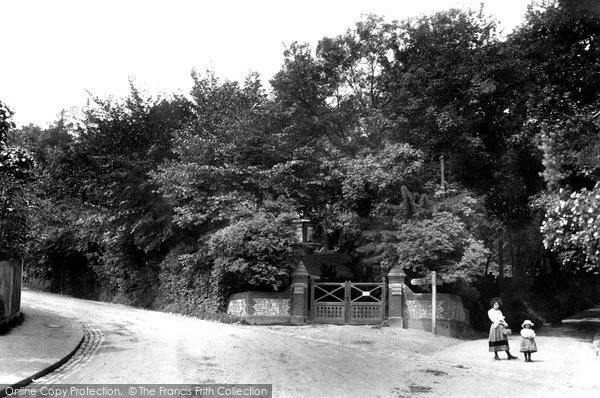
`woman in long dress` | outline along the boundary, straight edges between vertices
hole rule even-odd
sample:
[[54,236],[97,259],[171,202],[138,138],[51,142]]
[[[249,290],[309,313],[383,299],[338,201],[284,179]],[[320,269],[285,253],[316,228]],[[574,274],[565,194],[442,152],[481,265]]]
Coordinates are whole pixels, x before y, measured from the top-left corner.
[[492,323],[490,327],[489,336],[489,351],[494,353],[494,360],[500,360],[498,353],[500,351],[506,351],[508,359],[517,359],[517,357],[512,355],[509,350],[509,345],[507,337],[504,332],[505,328],[509,328],[502,313],[499,308],[502,304],[502,300],[499,298],[495,298],[490,301],[491,308],[488,312],[488,317]]

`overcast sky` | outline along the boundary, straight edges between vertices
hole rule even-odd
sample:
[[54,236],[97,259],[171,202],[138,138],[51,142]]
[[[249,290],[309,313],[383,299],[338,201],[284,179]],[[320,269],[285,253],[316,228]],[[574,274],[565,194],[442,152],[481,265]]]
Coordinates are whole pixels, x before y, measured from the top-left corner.
[[[128,88],[128,78],[132,77],[138,85],[152,93],[189,92],[192,82],[190,75],[192,68],[202,69],[211,68],[222,78],[241,80],[251,71],[258,71],[265,83],[281,68],[284,44],[293,41],[316,43],[322,37],[342,34],[360,19],[361,14],[376,13],[389,21],[433,12],[452,7],[479,9],[480,0],[308,0],[195,0],[144,1],[140,0],[56,0],[50,1],[0,0],[0,32],[2,55],[0,59],[0,100],[8,104],[15,113],[14,119],[19,125],[34,123],[44,126],[55,119],[62,108],[74,112],[86,102],[88,90],[97,95],[126,95]],[[486,12],[498,18],[507,32],[521,22],[530,0],[484,0]]]

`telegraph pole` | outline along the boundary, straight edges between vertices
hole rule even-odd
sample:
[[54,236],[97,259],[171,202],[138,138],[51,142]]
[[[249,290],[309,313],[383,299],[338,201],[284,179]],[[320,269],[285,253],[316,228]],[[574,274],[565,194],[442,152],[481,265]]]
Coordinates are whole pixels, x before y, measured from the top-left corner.
[[500,235],[498,243],[498,253],[499,271],[498,276],[499,282],[498,286],[501,295],[503,287],[504,271],[504,253],[503,230],[501,227],[500,231]]
[[441,155],[439,159],[440,159],[441,175],[441,185],[444,198],[446,193],[445,184],[445,178],[444,155]]
[[436,272],[432,271],[431,275],[432,293],[432,332],[435,336],[436,332],[436,320],[437,316],[436,312],[437,300],[437,287],[436,289],[437,281]]

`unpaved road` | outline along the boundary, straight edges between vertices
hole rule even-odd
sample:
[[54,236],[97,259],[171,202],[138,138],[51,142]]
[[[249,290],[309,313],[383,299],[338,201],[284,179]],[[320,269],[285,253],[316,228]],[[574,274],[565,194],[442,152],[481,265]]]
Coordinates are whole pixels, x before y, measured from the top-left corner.
[[[284,326],[255,327],[223,324],[170,314],[136,309],[125,306],[81,300],[39,292],[23,291],[23,300],[27,305],[74,318],[93,330],[100,340],[92,355],[82,364],[50,377],[65,383],[272,383],[274,397],[505,397],[517,394],[530,397],[600,397],[600,358],[593,355],[589,342],[591,329],[577,330],[577,323],[559,328],[537,330],[539,352],[533,355],[534,363],[526,363],[521,359],[514,361],[494,361],[487,351],[487,339],[465,341],[437,336],[421,331],[363,326],[310,325],[298,327]],[[512,337],[513,354],[518,352],[518,337]]]

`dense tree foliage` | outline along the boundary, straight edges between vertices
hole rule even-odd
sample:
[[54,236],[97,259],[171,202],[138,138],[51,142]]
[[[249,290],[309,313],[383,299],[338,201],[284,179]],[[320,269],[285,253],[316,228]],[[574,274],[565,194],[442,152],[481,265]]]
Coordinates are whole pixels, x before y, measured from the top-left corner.
[[[223,309],[224,296],[238,289],[284,289],[298,257],[294,220],[305,218],[317,223],[323,248],[348,253],[356,276],[368,279],[383,277],[397,261],[415,276],[435,270],[442,274],[446,289],[475,299],[479,295],[497,294],[498,285],[486,286],[492,275],[533,278],[564,271],[575,273],[598,270],[598,203],[600,171],[600,60],[600,20],[597,13],[568,1],[554,1],[530,8],[525,23],[505,38],[499,36],[497,23],[480,12],[453,10],[397,22],[369,15],[340,36],[323,38],[314,49],[303,43],[291,43],[284,52],[282,68],[272,79],[269,91],[254,73],[242,82],[221,80],[212,72],[194,72],[191,96],[149,97],[132,84],[130,94],[122,100],[96,98],[83,118],[69,121],[63,118],[46,130],[27,125],[14,135],[15,141],[29,148],[38,163],[30,214],[36,219],[28,245],[28,276],[49,282],[51,288],[170,309],[179,307],[194,313]],[[0,108],[3,139],[10,127],[8,114]],[[445,185],[441,185],[440,159],[444,159]]]
[[567,270],[599,271],[598,252],[598,225],[595,219],[598,215],[597,198],[599,191],[597,183],[600,179],[600,125],[597,119],[600,106],[598,99],[600,92],[600,15],[594,4],[583,2],[562,1],[547,8],[530,13],[528,26],[524,29],[518,39],[537,74],[535,90],[532,94],[532,118],[526,127],[538,130],[538,142],[543,153],[544,177],[550,190],[546,193],[547,214],[542,228],[545,246],[554,252]]
[[29,228],[29,214],[30,206],[28,184],[31,180],[34,161],[30,153],[20,147],[9,144],[11,130],[15,127],[12,121],[12,112],[4,103],[0,102],[0,259],[17,259],[23,256]]

